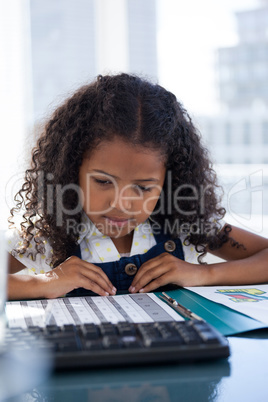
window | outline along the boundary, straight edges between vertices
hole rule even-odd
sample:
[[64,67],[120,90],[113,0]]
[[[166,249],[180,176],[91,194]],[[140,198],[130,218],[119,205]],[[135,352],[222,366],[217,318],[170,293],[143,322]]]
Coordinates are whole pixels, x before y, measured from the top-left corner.
[[[193,118],[204,122],[204,139],[213,153],[213,160],[228,165],[231,173],[240,169],[241,176],[247,174],[248,162],[259,163],[268,142],[268,127],[267,112],[256,105],[256,116],[252,104],[260,102],[268,108],[268,46],[264,39],[264,32],[268,32],[268,4],[254,0],[243,1],[239,0],[226,1],[196,0],[187,1],[167,0],[129,0],[112,2],[108,0],[79,0],[79,8],[74,0],[26,0],[2,1],[0,17],[0,33],[5,45],[0,47],[1,72],[0,77],[1,128],[4,133],[1,163],[2,177],[1,194],[6,194],[6,183],[10,181],[15,173],[21,174],[23,170],[25,143],[33,145],[33,127],[39,125],[52,105],[70,91],[99,74],[121,71],[133,72],[154,80],[174,93]],[[9,211],[3,196],[0,205],[4,218]],[[13,159],[7,158],[6,141],[13,154]],[[254,12],[262,6],[262,13]],[[116,34],[119,41],[112,40]],[[251,81],[253,76],[257,78],[256,82]]]
[[268,144],[268,121],[263,121],[262,126],[262,130],[263,142],[264,144]]
[[250,133],[251,129],[251,126],[249,122],[244,122],[243,125],[243,143],[247,145],[250,144],[251,140],[251,138],[249,137],[251,137]]
[[231,134],[232,136],[231,128],[231,124],[228,122],[226,122],[225,125],[225,143],[228,145],[232,144],[231,143]]

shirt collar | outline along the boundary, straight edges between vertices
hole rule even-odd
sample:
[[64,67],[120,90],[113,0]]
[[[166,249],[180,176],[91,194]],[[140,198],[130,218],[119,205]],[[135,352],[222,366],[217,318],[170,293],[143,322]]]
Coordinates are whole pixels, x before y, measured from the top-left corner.
[[81,227],[79,231],[78,244],[82,244],[81,243],[84,239],[89,237],[92,235],[102,238],[105,236],[98,230],[94,224],[89,218],[86,214],[87,213],[83,212],[81,222]]
[[[134,232],[133,239],[130,254],[130,256],[137,254],[142,254],[147,252],[156,242],[153,235],[151,226],[148,220],[134,228]],[[79,245],[85,240],[89,239],[89,241],[95,244],[104,239],[111,239],[107,236],[103,235],[96,227],[93,222],[89,219],[87,215],[83,212],[81,223],[81,227],[80,234],[78,240]]]

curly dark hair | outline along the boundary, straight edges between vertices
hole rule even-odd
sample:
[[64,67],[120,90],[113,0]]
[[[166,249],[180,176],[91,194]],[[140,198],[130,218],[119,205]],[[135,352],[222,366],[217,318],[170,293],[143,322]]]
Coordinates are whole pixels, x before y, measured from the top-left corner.
[[[203,258],[208,248],[212,250],[220,247],[224,242],[228,241],[230,226],[221,232],[219,221],[225,216],[225,209],[220,206],[217,179],[208,156],[208,152],[201,142],[200,136],[187,112],[173,94],[159,85],[134,75],[120,74],[116,75],[99,76],[91,83],[81,87],[55,111],[44,127],[43,132],[32,152],[31,167],[25,172],[25,182],[15,197],[16,207],[11,209],[10,223],[13,223],[14,214],[23,210],[23,219],[21,226],[22,246],[15,251],[24,254],[33,238],[35,242],[35,250],[31,249],[32,257],[44,251],[44,239],[48,239],[53,249],[52,266],[56,266],[74,253],[77,243],[79,233],[74,231],[68,233],[67,227],[68,211],[73,210],[72,218],[77,226],[81,223],[82,211],[75,209],[79,202],[77,191],[64,191],[61,225],[57,220],[57,191],[64,186],[79,184],[79,169],[86,151],[89,156],[99,143],[117,136],[132,144],[159,150],[165,157],[167,173],[162,193],[152,216],[153,222],[174,236],[184,233],[186,242],[193,244]],[[176,208],[170,200],[177,193]]]

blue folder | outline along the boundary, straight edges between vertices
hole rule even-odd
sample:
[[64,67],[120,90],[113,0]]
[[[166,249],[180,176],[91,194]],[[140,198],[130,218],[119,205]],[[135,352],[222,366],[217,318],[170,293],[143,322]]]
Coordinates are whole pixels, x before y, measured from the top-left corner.
[[[209,300],[187,289],[180,288],[175,290],[166,291],[167,294],[176,300],[181,304],[195,313],[217,329],[221,333],[226,336],[263,328],[267,328],[267,325],[221,304]],[[162,295],[157,291],[156,296]]]

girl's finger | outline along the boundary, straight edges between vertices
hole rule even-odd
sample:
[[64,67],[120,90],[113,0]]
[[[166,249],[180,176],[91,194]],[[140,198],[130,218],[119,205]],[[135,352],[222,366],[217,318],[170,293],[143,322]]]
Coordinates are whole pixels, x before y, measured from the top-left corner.
[[[134,278],[131,286],[136,287],[136,285],[140,279],[144,276],[147,271],[153,270],[160,266],[166,267],[167,266],[170,255],[168,253],[164,253],[160,255],[151,259],[143,264],[142,264]],[[176,258],[176,257],[171,256],[171,257]]]
[[168,275],[163,274],[165,275],[159,277],[152,281],[147,285],[141,288],[138,292],[141,293],[145,293],[150,292],[161,287],[171,283],[169,279],[168,280]]
[[[109,294],[114,294],[116,293],[116,289],[109,280],[107,276],[103,277],[102,272],[98,271],[101,269],[98,266],[99,270],[85,268],[86,267],[81,267],[81,273],[86,280],[87,282],[87,280],[91,281],[96,284]],[[81,286],[85,287],[84,284]]]
[[112,283],[109,279],[108,277],[101,268],[92,264],[86,263],[90,265],[85,265],[85,269],[88,271],[94,272],[100,276],[111,288],[115,288],[114,287]]
[[110,295],[109,291],[108,291],[97,283],[92,280],[85,278],[83,281],[83,288],[93,291],[93,292],[102,296],[108,296]]
[[105,273],[99,267],[95,265],[82,260],[78,257],[72,256],[59,266],[58,268],[60,268],[62,273],[72,278],[75,272],[77,276],[78,274],[79,287],[85,287],[83,281],[84,279],[91,280],[95,283],[102,287],[104,291],[110,294],[116,294],[116,289],[111,282]]
[[[95,272],[97,273],[106,281],[108,285],[112,288],[114,287],[108,277],[101,268],[93,264],[83,260],[77,257],[72,257],[68,259],[71,264],[74,264],[85,268],[89,273],[91,272]],[[86,273],[85,276],[87,276]]]
[[134,281],[132,283],[129,289],[130,293],[138,292],[143,288],[154,280],[156,280],[166,273],[169,269],[167,266],[162,266],[164,265],[160,264],[159,265],[152,267],[152,269],[146,271],[141,277]]

